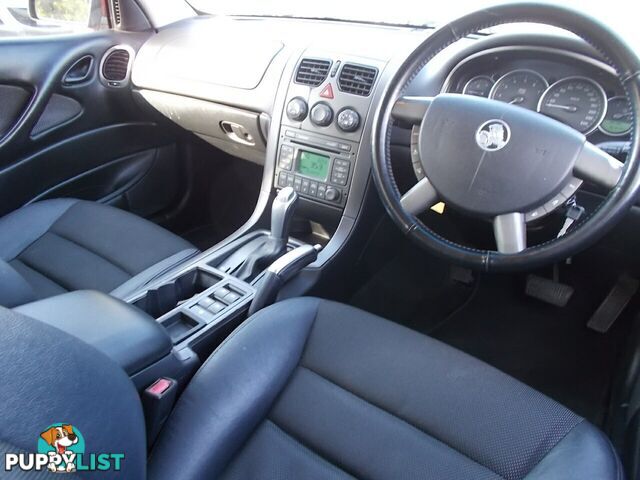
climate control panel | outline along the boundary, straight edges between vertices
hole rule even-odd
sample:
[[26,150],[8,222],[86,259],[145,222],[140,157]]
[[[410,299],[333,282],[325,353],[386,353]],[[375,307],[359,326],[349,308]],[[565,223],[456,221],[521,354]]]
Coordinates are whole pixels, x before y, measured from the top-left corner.
[[353,172],[355,157],[358,144],[354,142],[335,139],[331,137],[308,133],[301,130],[283,127],[279,145],[274,184],[275,188],[293,187],[296,192],[303,197],[334,206],[343,207],[346,202]]
[[347,106],[341,109],[336,116],[330,104],[324,101],[319,101],[310,107],[302,97],[295,97],[288,101],[286,108],[286,114],[289,120],[296,122],[303,122],[308,116],[312,124],[318,127],[326,127],[332,124],[335,117],[335,124],[341,131],[350,133],[357,131],[360,126],[360,115],[354,107]]

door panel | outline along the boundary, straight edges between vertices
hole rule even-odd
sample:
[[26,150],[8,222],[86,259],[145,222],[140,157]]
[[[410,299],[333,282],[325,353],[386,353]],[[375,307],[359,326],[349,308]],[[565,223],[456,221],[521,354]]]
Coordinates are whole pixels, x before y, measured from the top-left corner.
[[[128,45],[136,52],[148,34],[103,31],[92,33],[50,37],[0,39],[0,216],[34,200],[62,196],[77,196],[87,199],[113,203],[149,216],[171,207],[177,196],[182,178],[176,144],[178,136],[177,130],[160,116],[143,109],[134,101],[130,88],[111,88],[101,81],[98,69],[104,53],[115,45]],[[154,188],[145,188],[151,178]]]

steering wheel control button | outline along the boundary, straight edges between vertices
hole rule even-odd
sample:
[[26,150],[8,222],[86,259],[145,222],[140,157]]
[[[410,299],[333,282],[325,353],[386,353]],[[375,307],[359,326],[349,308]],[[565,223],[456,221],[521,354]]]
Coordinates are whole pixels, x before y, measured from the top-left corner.
[[304,120],[307,116],[308,112],[308,107],[307,103],[303,98],[299,97],[295,97],[287,103],[286,112],[287,116],[290,120],[299,122]]
[[565,203],[566,200],[565,197],[560,194],[559,194],[546,203],[544,206],[548,213],[550,213]]
[[293,161],[294,150],[292,146],[288,145],[282,145],[281,147],[279,160],[278,167],[285,170],[291,170]]
[[529,212],[525,215],[525,221],[528,222],[537,220],[543,217],[547,214],[547,212],[544,206],[542,206]]
[[357,130],[360,124],[360,117],[358,113],[352,108],[346,107],[339,112],[337,118],[337,124],[339,128],[343,131],[348,132],[353,132]]
[[509,126],[506,122],[497,119],[493,119],[482,124],[478,129],[476,133],[476,142],[480,148],[486,151],[496,151],[505,147],[508,143],[511,137],[511,131]]
[[313,124],[317,126],[325,127],[331,124],[333,117],[333,111],[329,105],[323,102],[319,102],[312,107],[310,115],[310,119]]
[[565,186],[562,190],[561,193],[566,199],[570,199],[576,192],[579,188],[583,182],[576,178],[572,178]]

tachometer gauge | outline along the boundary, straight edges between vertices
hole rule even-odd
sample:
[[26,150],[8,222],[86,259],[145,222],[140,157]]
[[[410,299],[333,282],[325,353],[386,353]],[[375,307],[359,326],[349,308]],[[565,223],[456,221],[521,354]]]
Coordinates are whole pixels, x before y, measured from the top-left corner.
[[607,110],[607,102],[606,95],[602,87],[594,81],[585,77],[569,77],[558,81],[548,88],[541,97],[538,107],[539,112],[566,124],[586,135],[594,131],[603,119]]
[[548,86],[548,83],[544,77],[535,71],[523,69],[509,72],[496,81],[491,90],[489,98],[524,107],[531,110],[535,110],[541,95]]
[[479,75],[470,79],[465,85],[463,89],[463,94],[478,96],[487,98],[488,97],[492,87],[494,84],[493,80],[488,76],[483,75]]
[[633,113],[627,97],[623,96],[617,96],[609,99],[606,115],[599,127],[602,132],[611,136],[620,136],[628,134],[631,130],[633,125]]

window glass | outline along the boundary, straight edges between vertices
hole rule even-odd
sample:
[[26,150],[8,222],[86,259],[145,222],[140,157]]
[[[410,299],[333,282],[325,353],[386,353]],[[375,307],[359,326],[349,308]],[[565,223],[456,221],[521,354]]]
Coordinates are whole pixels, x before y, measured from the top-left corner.
[[34,11],[29,10],[29,0],[0,0],[0,37],[33,36],[84,32],[88,32],[93,30],[109,28],[106,3],[99,0],[34,0]]

